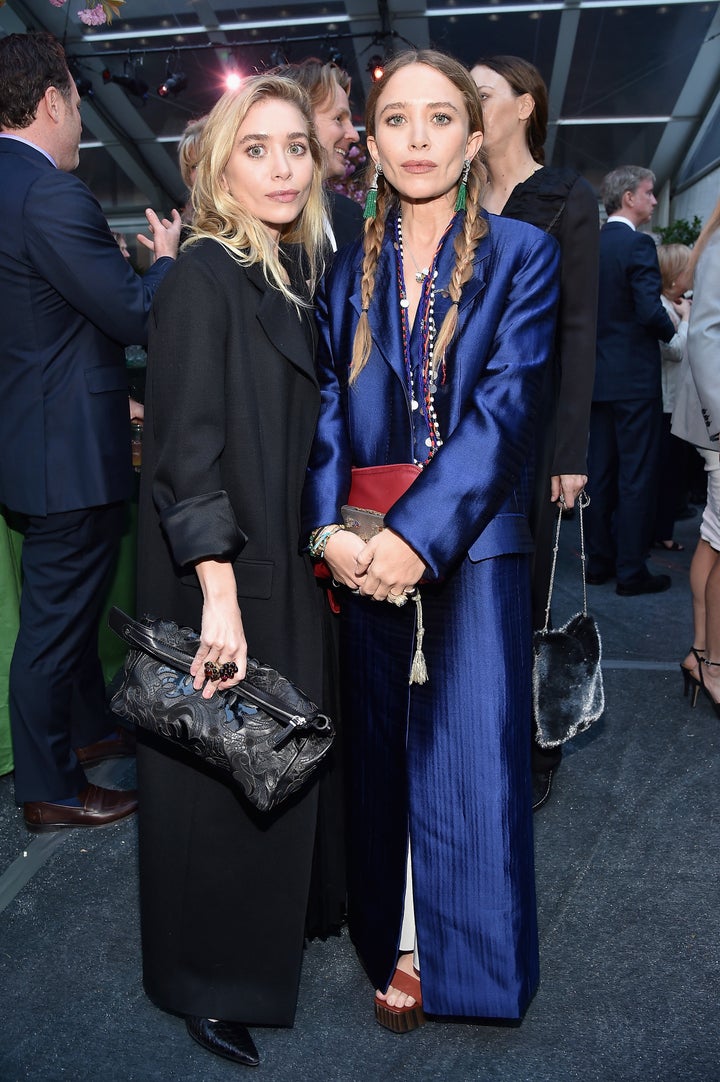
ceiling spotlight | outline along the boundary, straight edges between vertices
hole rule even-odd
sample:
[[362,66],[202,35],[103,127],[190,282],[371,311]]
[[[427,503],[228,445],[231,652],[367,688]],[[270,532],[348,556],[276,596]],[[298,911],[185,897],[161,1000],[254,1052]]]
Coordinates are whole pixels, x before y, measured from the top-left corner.
[[325,50],[328,62],[336,65],[342,68],[344,64],[344,59],[343,55],[338,48],[332,45],[326,45]]
[[165,98],[178,95],[181,92],[186,89],[188,83],[187,76],[179,69],[179,55],[177,50],[172,50],[166,58],[166,66],[165,77],[163,81],[157,88],[158,97]]
[[175,96],[185,89],[186,89],[188,80],[186,75],[182,72],[177,71],[167,74],[162,84],[157,88],[157,92],[160,97],[165,98],[171,95]]
[[237,71],[230,71],[225,77],[225,85],[227,91],[238,91],[242,85],[242,78]]
[[373,82],[377,82],[383,78],[385,70],[385,63],[383,59],[379,54],[372,55],[367,63],[367,69]]
[[102,74],[104,84],[113,83],[123,88],[127,93],[140,98],[144,102],[147,100],[149,88],[147,83],[140,79],[135,74],[129,75],[126,68],[126,74],[120,75],[112,74],[109,69],[105,69]]

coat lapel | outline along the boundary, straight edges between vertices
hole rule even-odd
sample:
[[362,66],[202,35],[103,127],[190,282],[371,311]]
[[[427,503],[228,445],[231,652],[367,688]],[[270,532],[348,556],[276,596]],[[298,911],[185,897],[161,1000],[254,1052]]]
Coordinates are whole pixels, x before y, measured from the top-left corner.
[[[486,269],[491,250],[489,232],[478,242],[473,261],[473,271],[470,279],[463,287],[458,308],[460,313],[469,308],[486,288]],[[449,281],[455,262],[455,240],[463,225],[462,216],[459,215],[454,227],[446,241],[440,258],[439,279],[446,285]],[[436,300],[436,325],[440,327],[450,305],[449,297],[444,290]],[[483,217],[487,217],[483,212]]]
[[[388,225],[377,266],[373,300],[368,313],[374,346],[405,386],[404,358],[397,344],[402,342],[402,332],[392,226]],[[490,238],[488,233],[478,244],[473,263],[473,276],[463,287],[459,308],[460,314],[466,311],[486,289],[486,270],[491,250]],[[447,284],[455,262],[454,240],[463,223],[460,215],[444,245],[439,264],[439,282],[446,284],[438,290],[435,305],[436,326],[440,326],[450,306]],[[359,315],[362,309],[360,286],[361,275],[354,277],[353,291],[348,301]]]
[[249,279],[262,295],[258,307],[257,318],[271,343],[291,364],[317,383],[314,359],[314,322],[311,309],[302,309],[298,317],[295,307],[288,304],[280,293],[266,281],[261,264],[255,264],[247,268],[247,274]]

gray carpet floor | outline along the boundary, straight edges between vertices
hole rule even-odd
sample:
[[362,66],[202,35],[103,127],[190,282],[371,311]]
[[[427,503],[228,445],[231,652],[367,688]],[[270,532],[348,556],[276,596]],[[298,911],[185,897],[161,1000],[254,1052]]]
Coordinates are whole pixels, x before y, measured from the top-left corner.
[[[411,1034],[396,1037],[375,1025],[371,990],[346,934],[307,947],[295,1029],[253,1031],[263,1059],[258,1069],[241,1068],[206,1053],[187,1037],[182,1021],[154,1008],[142,993],[137,909],[136,828],[132,819],[101,830],[30,837],[14,804],[11,775],[0,779],[0,1075],[1,1082],[215,1082],[244,1074],[274,1082],[414,1080],[527,1082],[716,1082],[720,1079],[720,1035],[716,1018],[720,991],[720,919],[718,801],[720,790],[720,723],[705,700],[693,710],[683,696],[678,662],[692,642],[688,572],[698,519],[675,529],[688,548],[679,554],[652,553],[651,569],[672,574],[672,589],[654,597],[618,598],[612,584],[589,588],[589,601],[602,631],[606,713],[597,726],[568,745],[549,803],[535,816],[538,902],[541,940],[541,986],[520,1026],[431,1023]],[[574,556],[578,524],[564,525],[554,617],[562,621],[580,607],[579,565]],[[132,763],[96,767],[92,780],[124,786],[133,780]]]

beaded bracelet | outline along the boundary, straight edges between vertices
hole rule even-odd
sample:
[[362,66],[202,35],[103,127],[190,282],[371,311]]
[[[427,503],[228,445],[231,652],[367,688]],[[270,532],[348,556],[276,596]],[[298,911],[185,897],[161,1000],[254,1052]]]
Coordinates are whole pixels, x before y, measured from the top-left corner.
[[344,524],[331,524],[315,529],[311,535],[308,550],[311,557],[317,559],[322,559],[324,556],[326,545],[331,536],[340,531],[345,529]]

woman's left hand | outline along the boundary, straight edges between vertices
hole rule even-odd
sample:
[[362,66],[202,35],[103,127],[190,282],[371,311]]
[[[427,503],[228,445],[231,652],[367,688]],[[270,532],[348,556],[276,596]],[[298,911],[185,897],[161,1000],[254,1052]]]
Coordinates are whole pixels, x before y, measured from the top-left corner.
[[556,502],[563,496],[565,508],[573,508],[576,499],[583,490],[587,480],[587,475],[556,475],[551,477],[551,501]]
[[397,598],[416,585],[425,571],[425,563],[400,535],[387,527],[369,541],[358,555],[356,562],[356,577],[363,580],[359,591],[361,595],[371,597],[376,600],[383,601],[390,595]]

